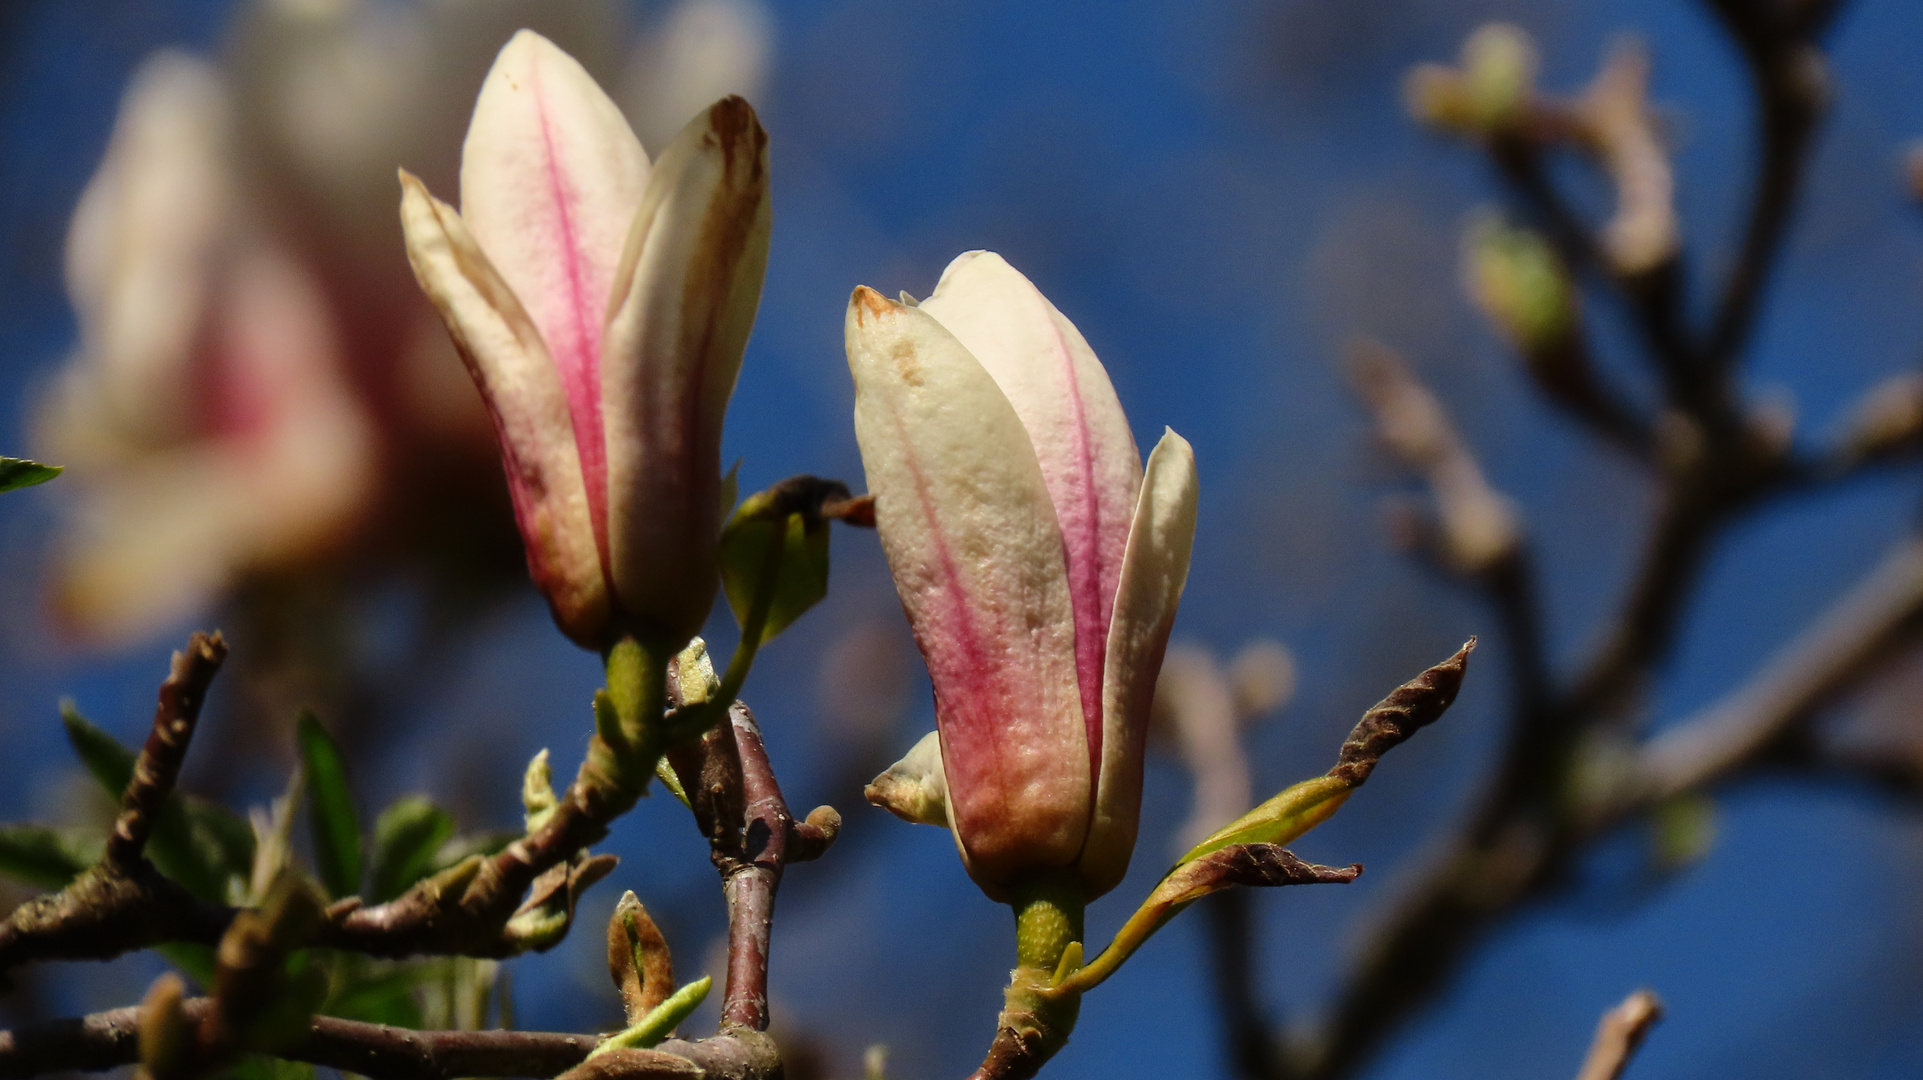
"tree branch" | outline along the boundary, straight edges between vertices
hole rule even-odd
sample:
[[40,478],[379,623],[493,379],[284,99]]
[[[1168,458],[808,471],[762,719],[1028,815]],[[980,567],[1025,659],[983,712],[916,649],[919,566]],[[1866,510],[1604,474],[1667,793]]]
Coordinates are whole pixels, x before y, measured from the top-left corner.
[[1657,996],[1646,989],[1633,992],[1621,1003],[1603,1015],[1577,1080],[1618,1080],[1629,1062],[1651,1029],[1662,1017],[1663,1009]]
[[1766,663],[1749,682],[1715,704],[1650,741],[1639,755],[1634,804],[1644,806],[1706,787],[1756,759],[1822,703],[1850,685],[1900,640],[1923,613],[1923,539],[1911,537],[1898,544],[1875,568]]
[[1701,352],[1702,365],[1719,379],[1736,361],[1752,332],[1763,289],[1776,262],[1802,181],[1808,150],[1828,96],[1824,58],[1813,42],[1839,4],[1817,4],[1799,26],[1780,15],[1778,5],[1736,0],[1707,0],[1745,57],[1757,101],[1759,150],[1756,183],[1735,262],[1716,303],[1712,322]]
[[193,633],[185,650],[173,654],[169,676],[161,685],[151,731],[136,762],[132,778],[122,796],[121,809],[108,838],[104,861],[124,869],[140,861],[161,807],[174,788],[206,694],[229,650],[220,634]]
[[[285,1057],[353,1072],[379,1080],[449,1080],[465,1076],[553,1076],[582,1061],[600,1040],[597,1036],[536,1032],[492,1031],[454,1031],[424,1032],[322,1016],[314,1018],[309,1034],[286,1052]],[[51,1021],[0,1034],[0,1077],[10,1080],[63,1071],[101,1071],[139,1062],[138,1032],[141,1007],[125,1007],[74,1019]],[[213,999],[202,997],[182,1003],[186,1020],[197,1026],[215,1009]]]

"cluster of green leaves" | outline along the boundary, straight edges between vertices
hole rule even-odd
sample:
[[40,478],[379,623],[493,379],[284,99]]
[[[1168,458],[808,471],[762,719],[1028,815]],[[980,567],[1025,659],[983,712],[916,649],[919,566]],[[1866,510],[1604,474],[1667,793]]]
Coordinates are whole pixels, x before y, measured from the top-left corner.
[[[356,894],[371,904],[393,899],[421,880],[472,856],[500,850],[514,835],[493,833],[457,836],[454,818],[427,798],[413,794],[396,800],[376,816],[371,837],[363,835],[342,751],[318,720],[309,713],[297,725],[301,767],[289,793],[304,791],[316,883],[331,900]],[[315,1010],[327,1015],[414,1028],[479,1023],[475,1013],[484,1014],[496,972],[493,963],[457,958],[390,962],[331,950],[298,950],[287,959],[287,985],[313,986]],[[291,820],[292,806],[277,815],[256,812],[253,821],[209,799],[176,790],[160,810],[146,851],[155,868],[210,904],[250,905],[272,869],[257,865],[270,844],[285,852],[285,838],[272,835]],[[14,823],[0,827],[0,874],[40,889],[61,889],[102,857],[106,836],[101,829]],[[62,702],[62,719],[72,751],[107,799],[117,801],[132,777],[137,752],[82,716],[70,702]],[[158,950],[200,987],[210,987],[215,970],[212,947],[175,942]],[[239,1080],[305,1080],[311,1067],[249,1055],[231,1071]]]

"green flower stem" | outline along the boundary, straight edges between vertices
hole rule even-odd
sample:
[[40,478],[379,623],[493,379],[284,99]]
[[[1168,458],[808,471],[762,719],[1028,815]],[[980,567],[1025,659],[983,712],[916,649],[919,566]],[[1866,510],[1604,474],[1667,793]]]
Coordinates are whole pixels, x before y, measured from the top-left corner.
[[662,722],[667,706],[666,669],[670,650],[651,648],[632,636],[624,636],[611,647],[606,655],[607,695],[615,723],[598,725],[605,741],[611,733],[615,737],[610,748],[615,752],[623,784],[637,792],[643,790],[665,748],[662,744]]
[[994,1077],[1029,1077],[1066,1044],[1079,1015],[1080,994],[1058,992],[1053,985],[1064,955],[1077,948],[1084,931],[1082,886],[1072,871],[1040,875],[1012,889],[1017,931],[1017,966],[1012,973],[995,1039],[978,1075]]
[[1017,931],[1017,967],[1040,969],[1052,975],[1068,945],[1083,939],[1084,909],[1081,884],[1074,874],[1062,873],[1036,877],[1024,888],[1014,890]]

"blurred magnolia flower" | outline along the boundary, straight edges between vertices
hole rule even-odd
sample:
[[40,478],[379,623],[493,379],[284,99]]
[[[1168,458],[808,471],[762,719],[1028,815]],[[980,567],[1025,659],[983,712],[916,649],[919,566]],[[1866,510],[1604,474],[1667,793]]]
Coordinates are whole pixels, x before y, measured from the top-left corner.
[[722,514],[719,456],[722,423],[758,303],[771,225],[765,135],[746,101],[727,97],[691,122],[652,165],[616,106],[577,62],[539,34],[522,30],[502,50],[479,95],[463,153],[460,212],[433,198],[419,181],[403,171],[402,219],[410,258],[423,288],[439,309],[494,418],[531,571],[563,631],[585,647],[603,649],[625,633],[678,650],[706,620],[720,579],[716,554]]
[[1167,431],[1144,467],[1106,372],[1076,328],[1025,278],[992,252],[970,252],[951,263],[932,297],[917,307],[857,288],[846,319],[848,357],[856,386],[856,428],[885,554],[935,687],[939,732],[873,785],[869,797],[912,821],[947,820],[971,877],[998,900],[1037,874],[1071,870],[1090,899],[1116,886],[1126,870],[1137,831],[1146,726],[1157,673],[1187,572],[1198,497],[1192,452],[1182,438]]
[[[249,0],[237,9],[229,54],[216,66],[168,52],[152,59],[128,88],[110,150],[72,223],[68,281],[81,326],[81,346],[40,407],[36,427],[42,453],[74,465],[75,523],[58,547],[57,608],[70,627],[96,643],[130,642],[186,617],[261,575],[304,575],[322,566],[426,566],[431,581],[468,589],[513,581],[512,534],[488,421],[433,310],[413,284],[393,219],[393,168],[401,163],[433,184],[454,183],[466,113],[499,45],[523,25],[554,38],[605,79],[621,73],[633,37],[615,0]],[[677,77],[699,81],[732,62],[717,49]]]
[[374,483],[371,428],[344,378],[340,347],[318,286],[299,264],[249,225],[238,205],[226,89],[216,71],[181,54],[163,53],[144,65],[126,95],[104,163],[83,196],[69,235],[66,275],[81,325],[81,351],[58,383],[39,418],[38,440],[87,490],[81,521],[63,551],[57,596],[60,612],[81,630],[110,641],[137,637],[181,616],[249,570],[313,556],[352,525]]

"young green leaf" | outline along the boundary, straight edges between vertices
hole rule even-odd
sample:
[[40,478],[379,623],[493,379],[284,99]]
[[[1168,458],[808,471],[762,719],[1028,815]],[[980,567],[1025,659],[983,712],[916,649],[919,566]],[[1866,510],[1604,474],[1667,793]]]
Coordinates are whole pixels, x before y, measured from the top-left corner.
[[88,867],[98,860],[104,848],[104,838],[88,830],[59,829],[34,824],[0,825],[0,873],[30,885],[50,890],[63,888]]
[[1053,982],[1056,992],[1081,994],[1101,983],[1161,927],[1198,898],[1234,886],[1271,887],[1288,885],[1351,882],[1361,873],[1361,865],[1339,868],[1308,864],[1274,843],[1237,843],[1185,860],[1169,872],[1126,922],[1103,953],[1084,967],[1065,958]]
[[398,896],[433,870],[436,856],[446,842],[453,836],[455,825],[452,817],[423,796],[408,796],[396,801],[382,812],[376,822],[368,894],[369,903],[380,903]]
[[0,492],[6,492],[43,483],[63,472],[63,467],[44,464],[26,459],[0,456]]
[[336,958],[332,971],[332,983],[328,997],[319,1010],[324,1015],[398,1027],[418,1029],[423,1023],[422,1007],[414,991],[431,973],[429,963],[381,961],[344,953]]
[[495,830],[486,832],[457,836],[446,842],[434,855],[429,868],[430,873],[439,873],[455,866],[472,857],[488,858],[498,853],[524,834],[517,831]]
[[362,841],[339,747],[311,712],[302,712],[298,726],[298,738],[308,786],[313,847],[320,878],[334,898],[358,894],[361,881]]
[[677,990],[630,1027],[607,1038],[589,1055],[589,1059],[614,1050],[652,1048],[673,1033],[674,1029],[704,1001],[712,985],[711,976],[705,976]]
[[173,942],[156,946],[155,951],[190,979],[197,986],[204,990],[212,987],[215,981],[217,965],[213,946],[189,942]]
[[71,747],[89,773],[113,799],[118,799],[132,778],[136,754],[112,736],[82,716],[71,699],[63,699],[60,704],[61,718]]
[[826,595],[829,564],[828,522],[823,518],[800,511],[776,515],[766,514],[766,491],[750,497],[724,529],[719,550],[725,592],[738,623],[747,630],[758,599],[768,605],[759,640],[770,640]]

